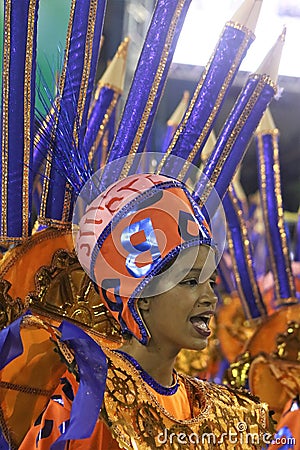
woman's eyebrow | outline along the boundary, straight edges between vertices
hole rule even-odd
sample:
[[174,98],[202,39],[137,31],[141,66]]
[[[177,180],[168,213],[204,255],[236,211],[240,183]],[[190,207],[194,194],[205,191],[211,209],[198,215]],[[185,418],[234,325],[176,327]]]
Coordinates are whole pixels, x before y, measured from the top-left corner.
[[[187,273],[183,279],[185,279],[191,276],[200,277],[203,270],[203,266],[202,268],[195,268],[191,269],[189,273]],[[211,274],[206,278],[211,278],[215,279],[216,278],[218,274],[217,270],[215,270],[211,272]]]
[[195,274],[195,275],[198,274],[196,275],[200,274],[203,268],[194,268],[192,269],[185,275],[188,276]]

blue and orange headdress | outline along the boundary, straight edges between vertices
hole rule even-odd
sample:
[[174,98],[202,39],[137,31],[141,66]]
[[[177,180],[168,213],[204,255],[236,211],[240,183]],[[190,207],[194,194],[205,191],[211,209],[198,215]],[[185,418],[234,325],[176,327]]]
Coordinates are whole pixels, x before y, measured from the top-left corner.
[[97,286],[100,297],[120,324],[123,331],[128,331],[144,344],[148,342],[148,334],[137,307],[137,300],[150,281],[154,278],[159,282],[157,276],[171,259],[175,259],[183,249],[204,244],[212,246],[211,233],[202,213],[183,183],[161,175],[149,174],[137,174],[128,177],[112,185],[95,199],[87,208],[80,222],[76,242],[76,250],[80,262]]

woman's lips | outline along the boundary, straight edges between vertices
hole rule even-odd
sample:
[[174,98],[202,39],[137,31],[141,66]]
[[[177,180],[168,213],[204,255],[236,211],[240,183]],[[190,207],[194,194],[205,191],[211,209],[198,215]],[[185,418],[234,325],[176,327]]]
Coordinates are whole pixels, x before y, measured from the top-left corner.
[[210,336],[211,332],[209,328],[209,322],[211,315],[212,314],[208,315],[207,314],[205,315],[199,315],[191,317],[190,322],[192,323],[193,327],[197,332],[199,334],[203,337],[207,337]]

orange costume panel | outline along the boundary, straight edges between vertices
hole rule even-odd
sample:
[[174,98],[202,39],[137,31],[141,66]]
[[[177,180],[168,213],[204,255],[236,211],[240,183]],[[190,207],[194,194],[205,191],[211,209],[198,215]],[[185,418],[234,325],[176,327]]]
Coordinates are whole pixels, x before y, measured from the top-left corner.
[[[34,425],[28,433],[20,447],[20,450],[31,450],[35,448],[42,450],[49,449],[52,443],[57,440],[68,424],[73,400],[78,388],[78,385],[74,377],[67,371],[61,379],[60,384],[53,395],[46,409],[36,421]],[[97,423],[93,433],[90,438],[69,442],[66,447],[69,450],[73,449],[84,450],[88,449],[107,450],[111,450],[120,449],[119,445],[115,439],[113,439],[111,432],[103,421],[99,420]],[[168,396],[156,395],[163,406],[179,419],[185,419],[190,417],[190,409],[186,391],[182,384],[175,395],[170,400]]]
[[[34,426],[30,430],[19,448],[21,450],[30,450],[34,449],[45,450],[49,450],[52,443],[55,442],[64,431],[68,425],[72,406],[72,402],[77,391],[78,385],[74,377],[67,371],[65,375],[61,379],[60,384],[52,396],[46,409],[35,422]],[[85,450],[89,449],[110,450],[115,450],[120,448],[118,444],[112,437],[111,433],[103,422],[99,420],[91,437],[83,440],[71,441],[66,445],[67,450],[72,449]]]
[[[245,392],[236,392],[224,386],[219,386],[189,377],[178,375],[171,387],[163,387],[145,373],[135,360],[122,352],[103,349],[107,357],[108,369],[104,399],[100,415],[92,434],[89,438],[69,442],[65,444],[65,450],[81,450],[85,449],[105,450],[123,448],[137,450],[150,450],[154,448],[169,449],[175,448],[196,449],[259,449],[264,435],[270,435],[267,407]],[[20,446],[20,450],[48,450],[68,426],[73,400],[78,388],[78,384],[73,374],[66,372],[61,378],[59,386],[53,394],[46,408],[37,419]],[[249,432],[254,436],[255,442],[248,443],[246,437]]]

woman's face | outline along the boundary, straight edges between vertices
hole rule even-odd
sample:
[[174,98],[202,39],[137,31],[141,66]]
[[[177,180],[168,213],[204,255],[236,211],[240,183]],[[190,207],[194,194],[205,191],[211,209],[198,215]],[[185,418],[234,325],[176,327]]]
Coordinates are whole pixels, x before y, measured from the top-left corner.
[[[145,322],[151,335],[150,346],[167,352],[170,356],[174,356],[183,348],[198,350],[202,350],[206,347],[208,338],[210,334],[209,325],[209,320],[214,314],[217,300],[214,290],[216,275],[215,255],[213,250],[207,246],[203,245],[198,248],[194,263],[191,264],[191,250],[184,250],[180,265],[183,272],[186,273],[183,279],[174,287],[158,295],[140,300],[139,307]],[[189,271],[186,271],[185,267],[191,267]]]

